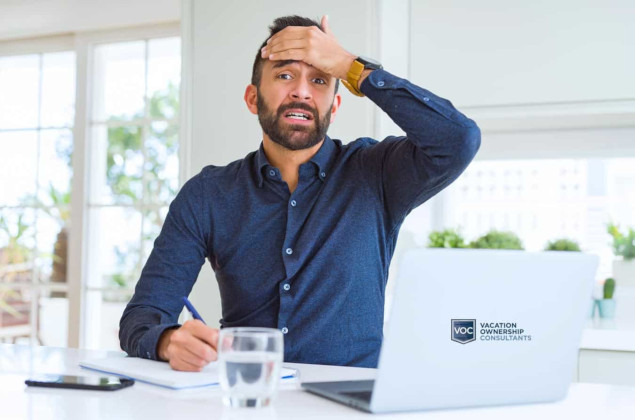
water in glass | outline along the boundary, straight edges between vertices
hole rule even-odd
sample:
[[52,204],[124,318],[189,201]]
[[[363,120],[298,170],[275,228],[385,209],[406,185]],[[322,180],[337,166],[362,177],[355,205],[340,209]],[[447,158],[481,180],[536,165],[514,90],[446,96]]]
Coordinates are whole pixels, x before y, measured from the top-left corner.
[[220,339],[219,354],[220,381],[223,392],[223,400],[226,405],[233,407],[262,407],[270,405],[275,396],[280,378],[280,372],[283,359],[283,350],[281,333],[277,330],[267,331],[241,331],[235,332],[222,330]]

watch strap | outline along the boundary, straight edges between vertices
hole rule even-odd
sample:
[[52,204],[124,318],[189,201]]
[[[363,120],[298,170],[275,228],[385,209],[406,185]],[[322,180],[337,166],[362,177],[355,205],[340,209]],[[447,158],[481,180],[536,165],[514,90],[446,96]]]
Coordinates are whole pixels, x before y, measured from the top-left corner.
[[347,80],[342,80],[342,84],[352,93],[357,96],[363,97],[364,95],[358,88],[359,81],[363,72],[365,68],[364,64],[356,59],[353,62],[347,74]]

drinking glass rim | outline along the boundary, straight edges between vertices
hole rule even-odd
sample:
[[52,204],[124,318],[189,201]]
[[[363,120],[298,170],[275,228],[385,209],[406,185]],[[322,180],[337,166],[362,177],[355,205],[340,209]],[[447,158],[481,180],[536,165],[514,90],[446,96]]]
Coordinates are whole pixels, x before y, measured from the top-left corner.
[[274,328],[262,327],[227,327],[220,329],[220,333],[226,332],[227,333],[231,333],[235,335],[239,335],[247,333],[265,334],[276,335],[282,335],[282,332],[278,329]]

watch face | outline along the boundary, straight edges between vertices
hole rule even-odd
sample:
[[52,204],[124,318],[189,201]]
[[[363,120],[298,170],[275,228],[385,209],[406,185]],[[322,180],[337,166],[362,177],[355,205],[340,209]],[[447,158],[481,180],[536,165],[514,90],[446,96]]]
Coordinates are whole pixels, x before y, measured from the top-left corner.
[[357,57],[357,61],[362,62],[360,63],[364,64],[365,69],[382,69],[383,67],[379,62],[373,59],[367,57],[361,56]]

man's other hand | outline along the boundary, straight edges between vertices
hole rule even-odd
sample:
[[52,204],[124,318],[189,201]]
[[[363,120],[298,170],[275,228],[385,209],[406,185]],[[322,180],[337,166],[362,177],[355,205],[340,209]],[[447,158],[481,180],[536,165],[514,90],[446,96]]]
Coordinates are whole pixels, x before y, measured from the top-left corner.
[[348,71],[356,57],[341,46],[330,29],[327,16],[322,16],[321,25],[325,32],[314,26],[307,27],[299,26],[289,26],[277,33],[268,40],[266,45],[261,51],[261,56],[270,60],[291,60],[302,61],[326,73],[339,79],[346,79]]
[[209,327],[199,320],[191,320],[186,322],[179,328],[165,331],[160,337],[158,347],[158,355],[160,359],[167,361],[174,370],[185,371],[200,371],[208,364],[217,359],[217,353],[219,330]]

